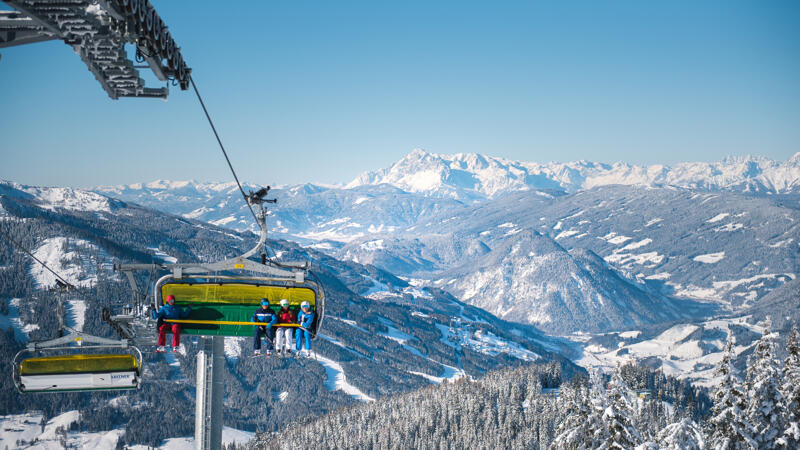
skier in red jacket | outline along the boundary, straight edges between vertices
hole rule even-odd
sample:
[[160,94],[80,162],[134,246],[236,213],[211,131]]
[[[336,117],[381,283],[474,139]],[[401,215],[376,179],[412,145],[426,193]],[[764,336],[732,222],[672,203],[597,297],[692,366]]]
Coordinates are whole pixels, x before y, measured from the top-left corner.
[[275,343],[277,354],[281,355],[285,344],[285,355],[291,355],[293,327],[281,327],[282,324],[296,324],[296,313],[289,309],[289,301],[286,299],[281,299],[280,302],[281,308],[277,314],[278,318],[277,323],[276,341]]

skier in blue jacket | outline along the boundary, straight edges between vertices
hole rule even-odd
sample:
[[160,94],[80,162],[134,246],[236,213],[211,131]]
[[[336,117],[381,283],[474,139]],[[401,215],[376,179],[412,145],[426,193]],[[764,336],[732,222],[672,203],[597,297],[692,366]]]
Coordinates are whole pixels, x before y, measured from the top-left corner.
[[301,304],[301,311],[298,317],[298,324],[301,326],[297,328],[295,336],[296,348],[299,356],[301,353],[301,347],[304,337],[305,343],[305,357],[311,357],[311,334],[310,329],[314,320],[314,314],[308,301],[303,301]]
[[277,317],[270,308],[270,303],[266,298],[262,298],[260,304],[260,308],[256,310],[252,317],[252,322],[265,323],[266,325],[254,326],[254,355],[257,356],[261,353],[261,336],[264,335],[267,341],[266,342],[267,348],[265,354],[270,356],[272,348],[272,343],[274,339],[274,330],[272,327],[277,321]]
[[152,311],[152,317],[158,320],[157,326],[158,330],[158,346],[155,352],[165,352],[166,333],[171,327],[173,352],[178,352],[180,344],[180,324],[176,323],[169,323],[164,321],[164,319],[170,319],[174,320],[187,318],[191,310],[191,307],[183,308],[175,306],[175,299],[174,295],[167,295],[166,302],[158,311]]

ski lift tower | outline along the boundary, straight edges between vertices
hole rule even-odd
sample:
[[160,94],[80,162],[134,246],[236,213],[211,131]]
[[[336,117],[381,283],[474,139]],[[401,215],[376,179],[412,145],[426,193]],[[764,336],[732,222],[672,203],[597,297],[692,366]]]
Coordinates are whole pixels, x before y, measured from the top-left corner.
[[[1,0],[14,10],[0,10],[0,48],[29,44],[52,40],[60,40],[70,46],[80,57],[110,97],[115,100],[124,97],[159,98],[166,100],[168,93],[168,86],[158,88],[146,87],[138,72],[139,68],[149,68],[158,79],[166,83],[172,79],[183,91],[189,88],[191,70],[187,67],[179,48],[164,23],[148,0]],[[129,59],[125,47],[126,43],[136,46],[136,59],[145,65],[137,65]]]

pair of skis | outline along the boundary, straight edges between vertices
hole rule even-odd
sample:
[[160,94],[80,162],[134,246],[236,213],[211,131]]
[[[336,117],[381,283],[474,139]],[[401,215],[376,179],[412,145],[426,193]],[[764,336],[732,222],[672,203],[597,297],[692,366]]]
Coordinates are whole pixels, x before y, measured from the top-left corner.
[[252,355],[253,358],[264,357],[276,356],[278,358],[284,358],[307,359],[312,357],[312,353],[304,353],[293,351],[291,353],[283,352],[276,352],[274,351],[269,354],[267,352],[263,352],[256,354]]

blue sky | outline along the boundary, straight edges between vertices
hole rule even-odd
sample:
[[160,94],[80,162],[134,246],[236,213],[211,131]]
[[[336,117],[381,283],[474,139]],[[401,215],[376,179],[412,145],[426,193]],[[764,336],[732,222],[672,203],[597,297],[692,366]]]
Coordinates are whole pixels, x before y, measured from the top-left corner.
[[[758,154],[783,161],[800,149],[800,4],[795,1],[698,1],[432,2],[320,2],[300,1],[228,2],[151,0],[177,41],[212,114],[241,179],[266,184],[349,181],[363,171],[386,167],[416,147],[439,153],[474,152],[513,159],[544,162],[583,159],[605,162],[623,161],[640,164],[717,160],[726,155]],[[224,181],[232,179],[193,92],[172,88],[168,101],[137,99],[110,100],[77,55],[61,41],[0,49],[0,178],[30,184],[84,187],[150,181],[156,179]]]

